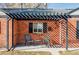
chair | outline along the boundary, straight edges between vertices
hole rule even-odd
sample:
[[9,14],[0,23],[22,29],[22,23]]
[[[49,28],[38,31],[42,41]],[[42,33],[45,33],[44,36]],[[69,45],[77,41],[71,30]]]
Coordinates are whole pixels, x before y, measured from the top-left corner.
[[25,34],[24,37],[25,41],[25,45],[27,45],[32,44],[33,46],[33,44],[36,45],[37,45],[41,42],[42,44],[43,41],[39,39],[37,39],[33,40],[30,34]]
[[24,37],[25,41],[25,45],[27,45],[33,43],[33,41],[31,35],[27,34],[25,34]]
[[49,49],[50,46],[50,36],[48,35],[47,34],[44,38],[44,42]]

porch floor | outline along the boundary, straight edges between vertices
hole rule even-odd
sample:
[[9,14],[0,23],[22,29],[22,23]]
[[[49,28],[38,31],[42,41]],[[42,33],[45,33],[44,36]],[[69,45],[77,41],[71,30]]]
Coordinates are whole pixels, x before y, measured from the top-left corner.
[[25,50],[34,49],[45,48],[48,46],[44,45],[37,45],[35,46],[17,46],[13,49],[16,50]]

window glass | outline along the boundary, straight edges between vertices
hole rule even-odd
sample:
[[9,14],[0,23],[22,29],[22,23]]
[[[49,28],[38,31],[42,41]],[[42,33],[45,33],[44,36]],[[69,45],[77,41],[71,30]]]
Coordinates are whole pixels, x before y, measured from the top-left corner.
[[37,32],[37,23],[35,23],[33,24],[34,30],[34,32]]
[[40,33],[38,32],[42,33],[43,31],[43,24],[41,23],[34,23],[33,26],[34,30],[32,31],[35,33]]
[[29,23],[29,33],[47,33],[47,23]]
[[42,32],[43,30],[43,24],[39,23],[38,24],[37,26],[38,32]]

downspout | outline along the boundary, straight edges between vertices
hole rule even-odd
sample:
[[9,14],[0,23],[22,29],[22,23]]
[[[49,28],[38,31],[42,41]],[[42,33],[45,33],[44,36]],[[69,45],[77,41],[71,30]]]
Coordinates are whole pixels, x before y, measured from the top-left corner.
[[6,25],[6,47],[8,51],[10,50],[9,47],[9,18],[10,17],[6,16],[6,22],[7,20]]

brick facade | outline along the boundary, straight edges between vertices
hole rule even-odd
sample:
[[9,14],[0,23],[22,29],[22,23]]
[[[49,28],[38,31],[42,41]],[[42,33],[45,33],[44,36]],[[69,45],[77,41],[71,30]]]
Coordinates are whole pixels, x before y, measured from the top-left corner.
[[6,47],[6,18],[0,18],[1,25],[1,29],[0,38],[0,47]]
[[24,34],[29,33],[32,37],[33,41],[34,40],[38,39],[43,40],[45,36],[47,33],[40,34],[30,33],[29,32],[29,25],[30,21],[32,23],[38,23],[42,22],[42,23],[46,22],[47,23],[47,27],[51,27],[51,28],[50,32],[48,29],[48,31],[50,35],[50,40],[51,44],[55,43],[53,44],[59,43],[57,44],[61,43],[59,41],[59,22],[57,21],[49,20],[43,21],[45,20],[15,20],[14,25],[14,41],[16,46],[16,43],[24,43]]
[[[50,43],[51,45],[58,44],[62,44],[64,48],[66,45],[65,44],[66,40],[65,42],[66,38],[66,37],[65,33],[66,35],[65,21],[62,20],[60,23],[60,21],[48,20],[43,21],[45,20],[14,20],[14,27],[13,29],[12,27],[12,19],[10,19],[9,22],[9,48],[13,47],[12,46],[12,28],[14,33],[14,45],[16,46],[18,44],[24,44],[24,34],[29,33],[32,37],[33,40],[37,40],[38,39],[43,40],[45,36],[49,33],[50,37]],[[79,43],[76,39],[76,19],[78,18],[69,18],[71,19],[67,19],[69,20],[68,23],[68,35],[69,43],[69,47],[72,47],[73,46],[72,43],[75,42],[78,46],[76,46],[74,47],[78,47],[79,46],[79,44],[77,43]],[[29,32],[29,23],[45,23],[43,22],[47,23],[47,28],[49,28],[50,26],[51,30],[48,30],[47,33],[40,34],[30,33]],[[0,18],[1,26],[0,41],[0,47],[6,47],[6,18]]]

